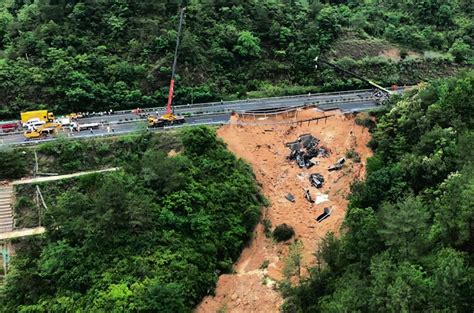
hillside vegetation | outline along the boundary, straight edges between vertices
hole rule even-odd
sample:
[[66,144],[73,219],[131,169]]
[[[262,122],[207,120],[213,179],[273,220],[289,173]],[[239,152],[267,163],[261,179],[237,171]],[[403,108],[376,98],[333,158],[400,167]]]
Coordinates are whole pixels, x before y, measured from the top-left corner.
[[0,149],[0,157],[6,166],[0,167],[0,180],[7,179],[17,179],[28,176],[32,176],[35,165],[34,152],[36,151],[38,158],[38,169],[40,173],[47,173],[68,174],[81,171],[94,170],[105,168],[126,166],[131,162],[137,162],[137,155],[141,154],[150,149],[167,153],[173,151],[178,153],[182,151],[183,146],[179,137],[172,133],[164,132],[153,133],[149,132],[138,132],[123,136],[106,138],[92,138],[85,140],[70,140],[64,137],[59,137],[56,141],[34,146],[11,149]]
[[[49,205],[42,219],[47,231],[43,236],[20,240],[16,244],[16,253],[5,285],[0,288],[0,312],[102,312],[106,311],[175,312],[189,312],[203,296],[212,293],[219,274],[230,270],[258,220],[264,200],[255,181],[251,168],[241,160],[237,160],[216,137],[215,132],[207,128],[195,128],[182,132],[179,138],[185,150],[174,156],[167,156],[148,135],[128,141],[129,156],[121,164],[123,169],[115,173],[86,175],[76,179],[42,184],[41,188]],[[33,206],[27,187],[21,187],[15,213],[31,213]],[[36,217],[17,216],[18,226],[33,226]]]
[[470,71],[454,78],[434,82],[408,94],[381,116],[374,131],[371,145],[375,152],[374,156],[368,159],[366,180],[353,185],[348,212],[344,224],[344,235],[339,239],[330,233],[326,237],[317,253],[319,266],[312,269],[310,277],[294,288],[284,286],[283,291],[287,298],[283,308],[285,312],[471,312],[474,305],[474,163],[474,115],[472,111],[472,100],[474,96],[474,72]]
[[[165,104],[176,35],[177,15],[179,6],[187,6],[185,26],[179,55],[176,100],[178,104],[202,101],[342,89],[368,86],[325,67],[315,71],[312,61],[317,54],[332,56],[343,65],[383,84],[409,84],[456,72],[459,67],[472,66],[474,37],[473,7],[470,1],[462,0],[357,1],[279,0],[223,1],[219,0],[177,1],[0,0],[0,117],[14,117],[22,109],[45,107],[58,113],[153,106]],[[380,52],[360,55],[357,51],[365,51],[381,40],[394,49],[399,58],[390,58]],[[334,45],[337,39],[344,40],[342,44]]]

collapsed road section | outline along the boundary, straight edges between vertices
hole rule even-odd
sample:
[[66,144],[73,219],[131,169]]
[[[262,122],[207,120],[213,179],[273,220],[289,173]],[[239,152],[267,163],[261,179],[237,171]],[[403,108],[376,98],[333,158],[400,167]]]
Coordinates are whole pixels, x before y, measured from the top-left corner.
[[[262,213],[262,223],[257,226],[251,242],[234,265],[235,274],[220,275],[215,295],[206,297],[197,308],[195,312],[215,312],[221,310],[228,312],[278,312],[282,299],[275,287],[275,283],[283,278],[283,269],[290,241],[278,243],[265,235],[265,229],[272,231],[277,225],[286,224],[294,229],[295,235],[292,240],[297,239],[303,244],[301,269],[313,264],[315,250],[322,239],[329,230],[337,235],[345,215],[347,204],[347,197],[351,183],[364,175],[366,158],[372,154],[366,145],[371,138],[367,129],[355,124],[355,116],[336,111],[331,117],[314,109],[299,110],[297,114],[273,118],[268,115],[263,119],[245,116],[233,116],[229,125],[222,126],[218,131],[218,135],[224,140],[230,150],[251,164],[264,193],[270,204]],[[360,163],[348,158],[335,171],[328,168],[343,158],[350,149],[360,154]],[[323,182],[319,189],[312,185],[311,178],[321,178],[313,173],[323,176]],[[324,146],[324,153],[318,149]]]

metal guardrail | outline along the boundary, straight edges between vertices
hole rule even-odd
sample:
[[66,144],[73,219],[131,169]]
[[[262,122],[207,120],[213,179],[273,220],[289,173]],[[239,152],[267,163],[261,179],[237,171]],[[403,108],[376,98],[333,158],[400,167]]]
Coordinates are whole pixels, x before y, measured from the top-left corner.
[[[341,103],[351,103],[374,100],[370,97],[363,97],[365,98],[353,99],[328,99],[313,101],[309,100],[304,103],[306,104],[300,105],[288,106],[288,110],[291,111],[297,108],[301,108],[310,105],[315,105],[320,106],[329,104],[334,105]],[[189,117],[199,116],[214,115],[225,113],[229,113],[234,111],[240,114],[244,114],[246,110],[237,110],[225,108],[219,111],[211,111],[197,112],[189,113]],[[145,118],[138,118],[134,119],[126,119],[122,121],[112,121],[108,124],[116,125],[120,125],[130,123],[137,123],[142,122],[146,120]],[[24,131],[17,131],[19,132],[0,133],[0,137],[5,136],[22,134]]]
[[[287,111],[292,111],[296,109],[311,106],[321,106],[328,105],[335,106],[341,103],[354,103],[367,101],[374,100],[369,97],[368,98],[354,99],[327,99],[320,101],[306,101],[303,105],[298,105],[288,106],[286,111],[283,111],[283,113]],[[245,114],[245,110],[222,109],[218,112],[196,112],[189,115],[191,117],[198,116],[217,115],[226,113],[230,113],[234,111],[239,114]],[[113,121],[109,124],[116,125],[121,125],[126,124],[139,123],[145,121],[145,119],[138,118],[133,120],[121,121]],[[23,130],[22,132],[0,133],[0,137],[5,136],[18,134],[22,134]],[[31,141],[35,143],[40,142],[45,142],[50,141],[56,138],[49,138],[38,141]],[[80,138],[98,137],[102,135],[92,134],[90,136],[82,135]],[[115,131],[115,134],[119,134],[123,131]],[[250,115],[259,115],[259,113],[254,113]],[[193,123],[194,124],[184,124],[187,125],[198,125]],[[16,145],[21,145],[21,143],[16,143]]]
[[[240,103],[245,102],[265,101],[272,100],[295,99],[299,98],[314,97],[334,96],[341,95],[370,92],[373,89],[364,89],[360,90],[351,90],[345,91],[331,92],[311,94],[304,94],[285,96],[276,97],[254,98],[234,100],[225,101],[219,102],[221,101],[203,103],[199,103],[182,105],[178,105],[174,106],[175,109],[188,108],[200,107],[220,105],[227,105]],[[164,107],[154,107],[152,108],[146,108],[140,109],[144,112],[148,112],[167,109]],[[114,114],[121,114],[132,113],[132,109],[128,110],[114,111]]]
[[58,137],[50,138],[34,141],[27,141],[19,143],[8,143],[4,146],[31,146],[54,141],[64,138],[71,140],[78,140],[96,138],[100,138],[113,137],[128,134],[139,133],[144,131],[147,132],[155,132],[168,131],[181,128],[196,126],[222,125],[229,123],[228,122],[218,121],[219,122],[208,122],[187,124],[172,126],[168,126],[161,128],[145,129],[142,131],[136,131],[138,130],[131,131],[127,130],[111,132],[112,133],[92,134],[85,134],[79,137]]
[[[175,109],[190,108],[194,108],[219,105],[228,105],[240,103],[245,102],[253,102],[260,101],[277,100],[292,99],[303,98],[308,97],[308,94],[300,94],[298,95],[294,95],[274,97],[255,98],[221,101],[180,105],[174,106]],[[358,90],[353,90],[341,91],[318,93],[313,94],[309,93],[309,97],[316,97],[333,96],[350,94],[357,93],[366,93],[371,91],[373,89],[362,89]],[[140,109],[144,112],[148,112],[164,110],[166,107],[153,107],[151,108],[146,108]],[[114,115],[118,115],[123,114],[132,113],[133,109],[125,110],[114,111]],[[400,86],[397,92],[403,92],[405,88],[410,88],[414,86],[408,86],[406,87]],[[4,136],[10,134],[17,134],[22,132],[13,132],[11,133],[0,133],[0,136]],[[2,121],[2,123],[6,123],[11,121]],[[13,120],[15,121],[10,122],[17,122],[17,120]]]

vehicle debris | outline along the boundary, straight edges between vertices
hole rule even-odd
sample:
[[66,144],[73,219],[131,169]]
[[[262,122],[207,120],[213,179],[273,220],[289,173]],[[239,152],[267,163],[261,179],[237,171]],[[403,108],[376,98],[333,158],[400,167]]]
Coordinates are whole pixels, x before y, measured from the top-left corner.
[[288,193],[285,197],[288,201],[293,202],[295,202],[295,198],[294,195],[293,195],[290,193]]
[[320,223],[331,215],[331,210],[327,207],[325,207],[322,214],[319,215],[316,219],[317,222]]
[[327,194],[317,194],[316,198],[314,202],[315,204],[319,204],[324,202],[329,201],[329,195]]
[[304,191],[305,200],[306,198],[310,203],[314,203],[316,201],[314,200],[313,199],[310,193],[309,189],[305,188]]
[[296,141],[284,144],[291,150],[287,160],[295,160],[297,165],[301,168],[310,168],[315,165],[314,158],[321,154],[319,153],[326,154],[327,152],[326,148],[322,153],[318,147],[320,140],[310,134],[304,134],[300,135]]
[[337,162],[332,165],[331,164],[328,168],[329,171],[333,171],[341,169],[343,165],[345,162],[345,158],[343,157],[341,158],[337,161]]
[[324,178],[321,174],[317,173],[315,173],[310,175],[309,180],[312,186],[317,187],[315,188],[320,188],[323,186],[324,182]]
[[324,146],[320,146],[319,150],[318,148],[318,153],[317,155],[321,157],[325,157],[325,158],[329,157],[330,153],[330,150]]

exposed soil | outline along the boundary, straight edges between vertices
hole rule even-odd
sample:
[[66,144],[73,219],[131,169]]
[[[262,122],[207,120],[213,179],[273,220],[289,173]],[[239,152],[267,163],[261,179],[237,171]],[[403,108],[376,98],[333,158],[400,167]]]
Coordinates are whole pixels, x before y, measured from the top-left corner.
[[329,55],[331,58],[338,59],[344,57],[350,57],[356,60],[361,59],[365,57],[372,57],[380,55],[384,50],[391,49],[396,49],[395,45],[391,44],[389,41],[374,38],[368,39],[362,39],[355,36],[348,35],[340,38],[333,44],[332,49]]
[[[359,60],[368,57],[373,57],[380,56],[398,62],[401,60],[400,53],[400,46],[397,45],[385,40],[377,38],[358,38],[356,34],[348,34],[339,39],[333,44],[331,52],[329,54],[329,58],[339,59],[343,57],[349,57],[355,60]],[[421,57],[417,52],[409,50],[411,51],[407,51],[409,56],[416,57]]]
[[[274,227],[285,222],[294,227],[297,239],[304,243],[303,258],[303,268],[313,265],[316,261],[314,255],[321,239],[330,230],[338,235],[346,211],[348,194],[351,182],[364,176],[366,158],[372,154],[366,145],[370,138],[369,130],[355,124],[353,116],[345,115],[338,111],[322,113],[314,109],[298,112],[297,120],[327,115],[335,115],[326,119],[301,125],[239,125],[236,117],[232,118],[232,123],[219,128],[218,134],[227,144],[229,149],[252,165],[258,181],[262,186],[263,192],[270,202],[270,206],[263,212],[262,217],[270,219]],[[276,288],[276,282],[283,278],[282,270],[289,243],[276,243],[264,235],[263,227],[260,223],[255,229],[253,239],[249,246],[244,249],[239,259],[234,266],[235,274],[222,275],[218,280],[215,297],[207,296],[196,309],[196,312],[215,312],[220,310],[227,312],[279,312],[279,308],[283,300]],[[300,169],[294,161],[287,160],[290,150],[284,146],[286,142],[295,141],[299,135],[309,133],[321,140],[320,144],[331,149],[331,155],[327,158],[317,157],[319,163],[309,169]],[[330,172],[326,169],[344,155],[348,149],[353,149],[361,155],[361,163],[355,163],[351,160],[347,160],[343,168],[338,171]],[[304,197],[304,188],[309,188],[313,197],[319,194],[328,194],[328,200],[319,204],[311,204]],[[320,190],[311,186],[308,178],[311,173],[321,173],[325,179],[325,184]],[[332,216],[320,223],[314,219],[322,212],[324,207],[332,208]],[[295,197],[295,202],[288,201],[284,196],[291,192]],[[267,268],[261,268],[265,261],[269,262]],[[260,120],[261,123],[268,124],[271,120]]]
[[[383,50],[378,54],[381,56],[391,59],[396,62],[401,61],[400,50],[399,48],[392,48],[390,49]],[[409,56],[419,58],[421,57],[420,54],[414,51],[407,51],[408,55]]]
[[392,49],[382,50],[383,51],[379,52],[379,55],[383,56],[389,59],[391,59],[395,61],[400,61],[401,57],[400,56],[400,50],[397,48],[390,48]]

